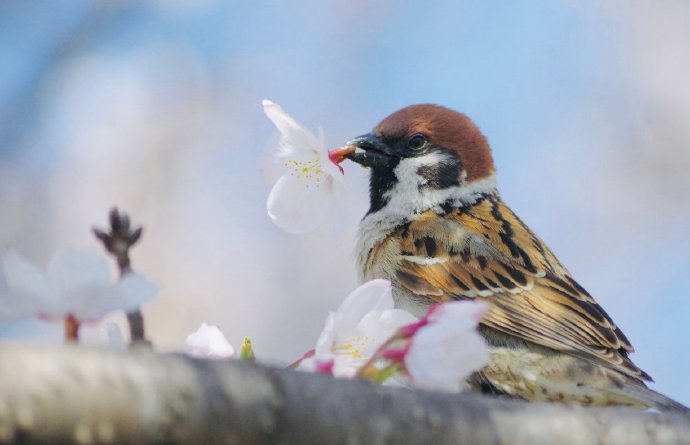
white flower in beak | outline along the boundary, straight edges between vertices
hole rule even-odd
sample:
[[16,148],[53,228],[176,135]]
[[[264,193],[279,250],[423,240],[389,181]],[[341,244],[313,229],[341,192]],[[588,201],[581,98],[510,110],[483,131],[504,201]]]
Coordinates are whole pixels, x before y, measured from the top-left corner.
[[347,191],[342,178],[342,168],[329,160],[322,131],[316,136],[292,118],[278,105],[268,100],[263,100],[264,111],[280,132],[280,141],[278,149],[274,156],[274,161],[279,167],[281,175],[271,191],[267,201],[267,210],[270,217],[275,224],[290,233],[300,234],[337,225],[343,214],[340,210],[347,200]]

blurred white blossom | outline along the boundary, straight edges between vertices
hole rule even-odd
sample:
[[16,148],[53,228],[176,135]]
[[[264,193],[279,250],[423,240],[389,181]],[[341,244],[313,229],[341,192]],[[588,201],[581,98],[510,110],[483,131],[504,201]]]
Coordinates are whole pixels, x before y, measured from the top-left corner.
[[432,305],[423,319],[430,323],[451,322],[457,322],[464,323],[469,320],[473,322],[475,327],[481,320],[488,310],[487,306],[484,302],[478,301],[454,301],[445,303]]
[[464,381],[471,373],[479,370],[489,363],[489,355],[485,341],[477,331],[477,325],[487,309],[483,302],[453,302],[433,306],[425,317],[419,322],[419,327],[412,336],[410,345],[404,356],[404,363],[414,387],[451,392],[458,392],[463,389]]
[[11,289],[8,284],[4,266],[5,258],[3,257],[0,264],[0,319],[9,319],[22,318],[23,314],[32,310],[33,306],[33,300],[23,298],[21,294]]
[[79,344],[92,347],[106,347],[119,350],[125,350],[128,344],[118,324],[114,322],[110,321],[105,323],[94,325],[85,324],[80,327],[79,334]]
[[343,181],[341,168],[329,159],[321,129],[318,137],[298,123],[278,105],[268,100],[263,100],[264,111],[280,132],[280,141],[278,149],[272,160],[278,167],[280,175],[270,193],[267,202],[267,210],[270,217],[275,224],[290,233],[304,233],[319,229],[326,229],[340,226],[342,212],[336,211],[349,202],[347,189]]
[[303,360],[298,369],[322,372],[332,366],[332,373],[337,377],[354,377],[359,367],[366,363],[381,346],[401,327],[417,321],[415,317],[406,311],[394,308],[391,285],[387,280],[378,279],[367,282],[349,294],[336,311],[329,314],[324,328],[318,339],[314,357]]
[[109,271],[107,262],[103,257],[83,251],[67,250],[59,250],[52,257],[45,272],[12,251],[4,253],[0,259],[0,281],[4,281],[4,285],[0,285],[0,318],[16,319],[34,317],[53,319],[60,319],[70,315],[79,321],[96,321],[112,311],[120,310],[130,311],[153,299],[157,293],[157,288],[140,275],[131,273],[114,282]]
[[190,355],[201,358],[220,359],[224,359],[231,358],[235,353],[233,346],[229,343],[220,329],[213,325],[209,325],[202,323],[198,330],[188,336],[185,342],[186,347],[185,352]]

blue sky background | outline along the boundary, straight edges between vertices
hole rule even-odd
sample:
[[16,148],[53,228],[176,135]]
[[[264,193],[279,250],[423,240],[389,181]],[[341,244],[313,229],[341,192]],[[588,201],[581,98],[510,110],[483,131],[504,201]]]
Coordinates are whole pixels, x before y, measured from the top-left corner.
[[[484,131],[493,146],[502,197],[549,245],[625,331],[637,350],[632,359],[656,379],[655,388],[689,405],[690,271],[690,124],[690,51],[690,5],[686,2],[555,2],[441,1],[437,2],[357,1],[240,2],[163,0],[150,2],[1,2],[0,12],[0,247],[13,247],[43,264],[57,247],[100,249],[89,233],[90,225],[105,223],[106,209],[117,203],[146,226],[146,237],[134,254],[134,266],[160,284],[162,297],[145,310],[153,341],[165,348],[177,348],[202,321],[219,325],[236,345],[245,334],[251,336],[260,356],[284,364],[313,345],[327,313],[357,284],[352,251],[354,229],[339,239],[322,234],[291,236],[272,226],[264,210],[271,184],[263,178],[261,165],[274,128],[261,112],[260,99],[271,98],[312,130],[322,125],[332,146],[367,131],[388,114],[411,103],[435,102],[469,114]],[[59,328],[34,321],[0,324],[0,339],[50,338]],[[354,223],[367,207],[362,175],[351,177],[359,191],[357,215],[342,215]]]

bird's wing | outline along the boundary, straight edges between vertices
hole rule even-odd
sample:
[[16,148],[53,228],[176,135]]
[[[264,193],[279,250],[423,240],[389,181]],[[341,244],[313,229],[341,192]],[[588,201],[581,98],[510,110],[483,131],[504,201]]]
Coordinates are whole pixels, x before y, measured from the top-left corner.
[[634,350],[627,338],[595,300],[574,280],[550,251],[497,196],[491,196],[468,208],[456,209],[440,218],[433,212],[424,213],[401,231],[401,254],[394,281],[413,293],[437,301],[460,299],[482,299],[489,303],[490,310],[481,323],[499,331],[557,350],[570,352],[599,359],[630,376],[644,380],[652,380],[649,376],[633,364],[626,355]]

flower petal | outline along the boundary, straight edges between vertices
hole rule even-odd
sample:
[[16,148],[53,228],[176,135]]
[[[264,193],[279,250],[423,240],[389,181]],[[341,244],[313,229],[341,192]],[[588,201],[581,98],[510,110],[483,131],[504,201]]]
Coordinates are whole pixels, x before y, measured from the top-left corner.
[[222,332],[215,326],[202,323],[199,329],[187,337],[185,342],[187,354],[197,357],[216,359],[224,359],[232,357],[235,351],[231,344],[228,342]]
[[127,343],[119,326],[113,322],[106,322],[108,323],[92,325],[86,324],[81,325],[79,333],[79,344],[84,346],[97,347],[107,347],[119,350],[125,350],[127,347]]
[[471,373],[480,369],[488,363],[489,357],[485,341],[475,329],[473,320],[467,319],[465,324],[457,320],[430,324],[420,329],[414,336],[405,360],[405,364],[415,386],[419,388],[452,392],[457,392],[463,389],[465,380]]
[[139,274],[129,273],[122,278],[117,284],[118,291],[122,301],[120,309],[127,311],[133,310],[139,308],[145,303],[152,301],[158,295],[158,287]]
[[61,314],[55,314],[61,317],[70,314],[80,321],[97,321],[109,313],[122,308],[122,298],[117,288],[113,285],[92,284],[84,286],[62,295],[62,297],[64,307]]
[[318,188],[292,176],[285,175],[280,178],[272,189],[267,201],[267,211],[273,222],[287,232],[297,234],[306,233],[321,226],[327,212],[328,191],[324,188]]
[[157,288],[141,276],[137,274],[128,274],[117,283],[113,284],[94,284],[83,286],[68,293],[63,296],[65,308],[65,312],[74,315],[79,321],[94,321],[99,319],[111,312],[119,310],[129,312],[138,308],[144,303],[153,299],[157,293]]
[[319,228],[336,239],[340,239],[352,227],[357,224],[356,217],[353,219],[354,199],[354,194],[350,192],[349,185],[341,181],[336,180],[332,177],[328,176],[325,181],[328,188],[328,195],[324,204],[325,208],[322,210],[324,217]]
[[40,312],[50,314],[56,310],[59,305],[59,300],[56,290],[51,284],[41,270],[15,252],[11,251],[2,256],[2,269],[7,290],[3,312],[12,318],[21,318],[36,315]]
[[362,364],[363,360],[354,359],[352,355],[348,354],[335,354],[332,359],[333,363],[332,373],[335,377],[344,378],[354,378],[356,375],[359,366]]
[[335,314],[331,311],[328,316],[323,329],[318,338],[315,349],[315,356],[326,358],[332,356],[332,349],[335,338],[334,324]]
[[430,310],[428,318],[430,322],[437,322],[446,320],[467,319],[472,320],[476,323],[478,323],[486,313],[488,309],[487,303],[480,301],[455,301],[446,303],[440,304]]
[[325,144],[325,138],[322,127],[319,127],[318,142],[320,165],[321,170],[327,175],[333,177],[337,182],[342,182],[344,173],[341,167],[330,159],[328,150]]
[[335,329],[344,336],[350,336],[354,334],[356,328],[365,316],[372,311],[381,311],[393,308],[392,286],[389,281],[381,279],[376,279],[367,282],[360,286],[347,296],[335,313]]
[[319,143],[315,135],[305,128],[284,111],[280,106],[268,100],[263,100],[262,103],[265,113],[278,129],[281,134],[281,139],[279,156],[303,158],[302,157],[313,157],[319,153]]
[[68,293],[85,286],[94,285],[105,285],[111,283],[111,276],[106,259],[102,256],[83,251],[71,250],[58,250],[51,259],[48,266],[47,273],[48,279],[57,286],[61,293]]
[[298,365],[295,369],[299,371],[307,372],[311,372],[312,373],[316,372],[316,360],[315,355],[311,357],[305,358],[300,361]]
[[34,316],[37,312],[36,300],[29,295],[13,291],[8,288],[3,288],[0,284],[0,319],[17,319],[26,318]]
[[418,321],[417,317],[406,311],[401,309],[390,309],[382,311],[379,322],[382,328],[387,332],[393,333],[404,326],[414,323]]

